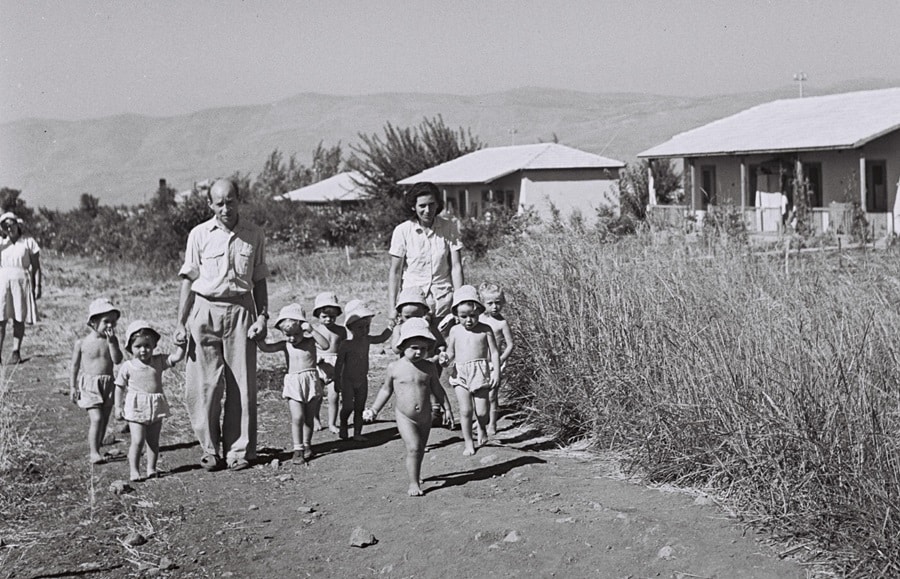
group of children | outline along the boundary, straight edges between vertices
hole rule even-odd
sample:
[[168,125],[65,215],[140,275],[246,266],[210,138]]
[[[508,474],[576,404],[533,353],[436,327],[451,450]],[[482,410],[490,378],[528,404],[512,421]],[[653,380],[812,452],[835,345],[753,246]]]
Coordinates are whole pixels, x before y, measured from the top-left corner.
[[[374,314],[359,300],[352,300],[342,309],[333,293],[323,292],[316,297],[312,316],[319,323],[311,324],[300,304],[290,304],[281,309],[275,323],[286,339],[256,344],[263,353],[283,353],[286,364],[282,396],[289,403],[294,458],[308,461],[313,457],[312,438],[315,430],[323,428],[318,415],[324,397],[328,400],[327,427],[342,439],[350,438],[349,422],[353,415],[353,440],[363,440],[363,423],[374,421],[391,396],[396,392],[395,415],[398,430],[407,448],[406,462],[411,496],[421,496],[420,469],[432,425],[454,426],[453,410],[439,381],[443,368],[448,368],[458,403],[465,456],[470,456],[496,432],[499,405],[498,394],[503,369],[513,349],[512,332],[501,312],[506,298],[496,284],[482,284],[479,290],[469,284],[454,291],[451,316],[443,320],[433,320],[427,299],[417,287],[399,292],[395,325],[378,334],[369,335]],[[142,480],[139,461],[144,447],[147,451],[147,478],[156,477],[162,419],[168,415],[168,406],[162,388],[162,372],[184,359],[186,343],[176,343],[169,355],[153,353],[161,335],[142,319],[130,323],[125,338],[125,350],[133,357],[125,362],[114,331],[121,312],[108,300],[101,297],[90,304],[88,319],[89,333],[74,346],[70,392],[71,401],[88,410],[90,459],[95,465],[105,461],[100,449],[112,409],[129,424],[131,443],[128,455],[132,481]],[[387,367],[385,382],[370,409],[366,409],[370,346],[389,341],[391,350],[400,357]],[[345,318],[343,327],[336,322],[341,313]],[[114,366],[120,364],[118,374],[113,378]]]

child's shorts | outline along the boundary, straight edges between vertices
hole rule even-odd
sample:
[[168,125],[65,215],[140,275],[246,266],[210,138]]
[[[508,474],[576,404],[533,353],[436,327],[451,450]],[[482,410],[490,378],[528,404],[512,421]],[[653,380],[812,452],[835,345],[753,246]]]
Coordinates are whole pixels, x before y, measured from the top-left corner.
[[316,369],[311,369],[296,373],[289,373],[285,375],[282,397],[303,403],[307,403],[313,400],[314,398],[323,396],[324,390],[322,382]]
[[114,402],[114,396],[115,384],[113,376],[109,375],[82,375],[79,379],[78,392],[79,390],[78,406],[85,409],[94,408],[108,408],[112,406]]
[[337,353],[319,353],[317,368],[319,378],[324,385],[328,385],[334,381],[335,366],[337,358]]
[[129,389],[125,397],[123,414],[126,421],[148,425],[159,421],[168,416],[169,416],[169,406],[163,393],[148,393],[138,390]]
[[490,388],[490,364],[488,360],[484,359],[475,359],[456,366],[457,373],[456,377],[451,377],[448,382],[455,387],[463,387],[473,394],[486,394]]

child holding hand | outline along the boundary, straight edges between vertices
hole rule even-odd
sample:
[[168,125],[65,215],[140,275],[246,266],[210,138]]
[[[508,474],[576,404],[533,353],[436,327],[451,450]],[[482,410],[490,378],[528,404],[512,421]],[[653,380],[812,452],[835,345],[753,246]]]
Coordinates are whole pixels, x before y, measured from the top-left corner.
[[[336,360],[341,343],[347,338],[347,333],[345,328],[337,324],[337,318],[341,315],[342,311],[334,293],[328,292],[322,292],[316,296],[313,311],[313,317],[319,321],[318,332],[326,338],[328,342],[327,347],[317,346],[319,376],[322,381],[328,403],[328,428],[333,434],[338,434],[339,395],[341,391],[334,380]],[[317,409],[314,422],[316,431],[324,428],[319,418],[319,412]]]
[[340,390],[341,401],[339,435],[341,439],[348,439],[348,421],[351,414],[354,418],[354,440],[362,441],[363,415],[368,394],[369,348],[373,344],[385,343],[391,336],[391,331],[386,329],[377,335],[369,335],[373,313],[364,306],[360,300],[353,300],[347,303],[345,325],[348,332],[347,338],[340,346],[335,366],[335,384]]
[[145,320],[135,320],[127,328],[125,350],[134,357],[122,364],[117,375],[115,400],[118,418],[123,418],[129,423],[131,443],[128,455],[131,481],[142,481],[139,464],[141,452],[146,443],[147,455],[147,478],[156,478],[160,435],[163,418],[169,416],[169,407],[163,391],[162,376],[163,371],[176,365],[185,355],[185,342],[176,343],[171,354],[153,354],[161,335]]
[[273,343],[257,342],[258,347],[262,352],[271,353],[283,352],[286,360],[287,370],[284,379],[282,397],[288,400],[291,416],[293,451],[293,458],[308,461],[313,457],[311,442],[316,417],[323,397],[323,385],[318,373],[317,362],[317,346],[323,349],[328,347],[329,341],[320,331],[309,324],[303,308],[297,304],[290,304],[281,309],[275,325],[287,338]]
[[[513,349],[514,344],[511,330],[508,322],[502,314],[502,309],[506,302],[503,290],[497,285],[493,283],[482,283],[479,287],[479,295],[486,310],[480,316],[480,321],[491,327],[495,340],[500,351],[500,368],[502,381],[506,363]],[[497,435],[497,423],[499,412],[499,384],[491,390],[489,395],[490,409],[487,431],[489,435]]]
[[396,391],[395,416],[398,430],[406,447],[406,465],[409,481],[408,496],[422,496],[420,473],[424,454],[431,427],[431,396],[437,398],[444,407],[446,414],[452,422],[452,410],[441,387],[435,365],[427,361],[435,342],[431,329],[426,321],[420,318],[411,318],[401,325],[399,346],[403,353],[402,357],[388,366],[384,385],[379,392],[371,409],[366,410],[363,417],[368,422],[373,421],[392,395]]
[[122,362],[123,356],[114,331],[121,312],[106,298],[97,298],[90,304],[87,322],[90,330],[86,336],[75,343],[73,351],[70,386],[70,400],[87,410],[90,422],[88,437],[91,464],[101,464],[105,462],[100,450],[114,402],[115,380],[113,375],[114,365]]
[[455,362],[456,376],[449,379],[456,393],[460,411],[460,418],[464,441],[464,456],[472,456],[475,452],[472,435],[473,407],[478,426],[478,445],[482,446],[487,440],[486,426],[489,418],[489,392],[500,385],[500,356],[492,328],[478,319],[484,309],[475,286],[463,285],[453,293],[452,311],[458,323],[450,329],[447,341],[447,362]]

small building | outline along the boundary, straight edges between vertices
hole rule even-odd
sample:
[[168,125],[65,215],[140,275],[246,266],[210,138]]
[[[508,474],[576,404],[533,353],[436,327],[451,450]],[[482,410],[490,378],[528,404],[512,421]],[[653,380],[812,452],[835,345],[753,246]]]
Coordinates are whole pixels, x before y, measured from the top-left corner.
[[541,218],[551,216],[551,204],[566,215],[577,209],[587,217],[602,204],[618,212],[619,204],[618,176],[625,163],[555,143],[523,145],[485,148],[460,157],[399,181],[399,185],[410,185],[423,181],[433,182],[441,189],[448,214],[461,218],[482,218],[493,203],[521,212],[526,208],[533,208]]
[[366,191],[358,184],[364,182],[364,177],[356,171],[348,171],[333,176],[304,187],[291,191],[275,197],[276,200],[288,200],[306,204],[312,206],[337,205],[342,208],[352,207],[359,204],[366,196]]
[[661,144],[639,153],[641,159],[683,159],[686,199],[683,206],[658,206],[651,178],[650,213],[681,212],[702,217],[707,212],[726,205],[741,209],[750,231],[778,231],[782,225],[781,215],[795,205],[794,192],[798,184],[805,184],[816,231],[846,233],[849,208],[857,202],[876,234],[892,233],[897,230],[893,208],[897,205],[897,189],[900,179],[900,89],[894,88],[773,101],[679,134]]

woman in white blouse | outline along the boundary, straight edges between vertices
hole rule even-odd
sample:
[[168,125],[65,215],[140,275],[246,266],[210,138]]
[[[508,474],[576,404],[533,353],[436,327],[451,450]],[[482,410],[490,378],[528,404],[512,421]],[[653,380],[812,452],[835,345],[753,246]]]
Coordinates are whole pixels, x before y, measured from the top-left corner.
[[25,323],[32,324],[37,320],[36,301],[41,297],[42,285],[42,276],[39,257],[40,248],[32,237],[22,237],[22,221],[14,213],[8,212],[0,216],[0,353],[5,340],[7,320],[12,320],[13,334],[13,351],[9,360],[9,364],[17,364],[22,362],[20,351],[25,331]]

